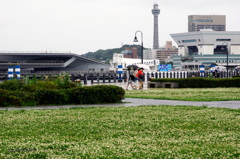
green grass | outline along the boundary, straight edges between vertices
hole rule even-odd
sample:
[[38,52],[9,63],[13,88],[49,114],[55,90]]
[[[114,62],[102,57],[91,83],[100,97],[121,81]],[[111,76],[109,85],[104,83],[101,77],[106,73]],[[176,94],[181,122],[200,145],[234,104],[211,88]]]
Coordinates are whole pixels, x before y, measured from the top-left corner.
[[240,110],[227,109],[223,108],[209,108],[205,106],[200,107],[182,106],[142,106],[140,107],[108,107],[80,108],[49,110],[26,110],[0,111],[0,158],[6,159],[25,158],[60,158],[64,159],[69,158],[205,158],[240,158]]
[[158,89],[138,90],[127,90],[125,96],[125,97],[136,98],[157,99],[182,100],[187,101],[219,101],[236,100],[240,100],[240,88],[186,88],[178,89],[160,88],[156,88]]

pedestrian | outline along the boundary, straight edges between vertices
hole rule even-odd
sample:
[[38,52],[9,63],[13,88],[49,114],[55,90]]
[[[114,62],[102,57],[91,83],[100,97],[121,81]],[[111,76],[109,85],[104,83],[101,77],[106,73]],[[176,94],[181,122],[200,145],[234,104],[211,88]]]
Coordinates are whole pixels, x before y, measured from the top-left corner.
[[215,71],[215,77],[218,78],[220,77],[220,70],[218,66],[217,69]]
[[126,88],[126,90],[128,90],[128,86],[131,85],[132,89],[136,89],[135,80],[136,82],[136,75],[135,70],[131,67],[127,72],[127,83],[128,81]]
[[143,89],[143,85],[144,77],[143,68],[139,68],[137,75],[136,75],[138,79],[139,83],[139,88],[140,90]]
[[236,68],[235,71],[236,71],[236,75],[239,75],[239,68]]

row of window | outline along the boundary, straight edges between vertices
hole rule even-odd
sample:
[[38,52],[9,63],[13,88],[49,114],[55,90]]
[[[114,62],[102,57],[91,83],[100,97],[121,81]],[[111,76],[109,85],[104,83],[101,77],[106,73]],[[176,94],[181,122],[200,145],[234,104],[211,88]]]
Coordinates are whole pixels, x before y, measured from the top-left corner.
[[216,39],[216,41],[231,41],[231,39]]
[[[220,62],[225,63],[228,61],[223,60],[223,61],[218,60],[220,61],[216,61],[216,63],[222,63]],[[232,62],[233,63],[235,61],[231,60],[227,62]]]
[[[157,63],[158,64],[160,62],[156,61],[152,61],[148,62],[144,62],[144,64],[153,64]],[[138,64],[142,64],[140,63],[134,63],[135,65]]]
[[182,40],[183,43],[194,42],[196,42],[196,39],[192,39],[188,40]]
[[[195,39],[190,39],[188,40],[182,40],[182,44],[183,43],[196,42],[198,41]],[[216,41],[231,41],[231,39],[216,39]],[[199,42],[202,40],[198,39]],[[180,41],[177,42],[181,43]]]
[[198,19],[194,20],[191,20],[191,22],[213,22],[213,20],[211,19]]

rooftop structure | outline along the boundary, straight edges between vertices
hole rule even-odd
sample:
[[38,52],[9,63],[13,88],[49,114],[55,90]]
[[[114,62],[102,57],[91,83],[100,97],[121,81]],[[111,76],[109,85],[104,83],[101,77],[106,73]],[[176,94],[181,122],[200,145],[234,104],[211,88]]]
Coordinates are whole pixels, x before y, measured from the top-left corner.
[[215,31],[226,31],[226,16],[224,15],[189,15],[188,18],[188,32],[193,32],[200,31],[202,29],[211,29]]
[[14,65],[18,64],[21,65],[21,69],[25,69],[37,71],[91,71],[108,71],[108,70],[110,66],[93,60],[82,57],[76,54],[70,53],[55,53],[35,52],[1,52],[0,55],[0,70],[4,72],[5,71],[7,70],[9,65]]

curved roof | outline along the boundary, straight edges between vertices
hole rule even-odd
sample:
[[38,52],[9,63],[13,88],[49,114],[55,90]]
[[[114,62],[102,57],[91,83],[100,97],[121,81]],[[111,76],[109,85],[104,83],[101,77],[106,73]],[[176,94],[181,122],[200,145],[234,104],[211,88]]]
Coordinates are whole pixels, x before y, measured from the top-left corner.
[[96,61],[82,57],[79,55],[72,53],[54,53],[34,52],[1,52],[0,55],[0,69],[7,69],[9,65],[21,64],[21,68],[29,68],[37,70],[44,70],[71,71],[87,71],[90,69],[97,70],[95,71],[102,70],[107,70],[110,66],[106,64]]

